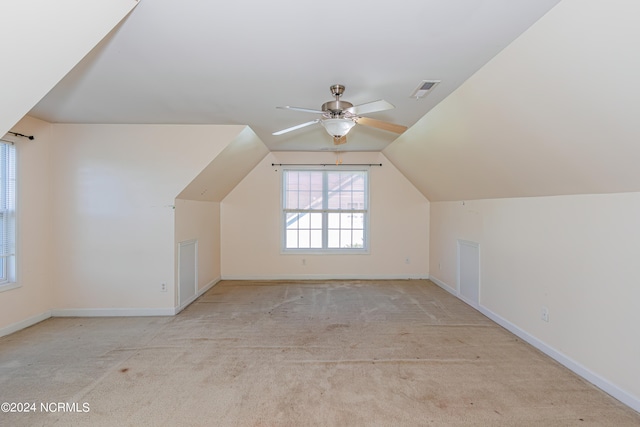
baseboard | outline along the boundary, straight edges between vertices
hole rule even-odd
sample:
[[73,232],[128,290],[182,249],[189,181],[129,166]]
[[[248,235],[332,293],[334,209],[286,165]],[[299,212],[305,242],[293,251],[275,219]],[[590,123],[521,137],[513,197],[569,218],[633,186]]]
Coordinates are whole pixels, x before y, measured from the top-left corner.
[[505,319],[482,306],[480,306],[478,310],[493,321],[511,332],[547,355],[575,373],[618,400],[637,411],[640,412],[640,398],[636,397],[615,385],[604,378],[593,372],[583,365],[579,363],[535,337],[526,332]]
[[197,292],[193,297],[189,298],[186,302],[175,308],[175,314],[179,313],[201,296],[223,279],[219,276],[210,282]]
[[639,412],[640,412],[640,399],[624,390],[557,350],[495,313],[481,305],[476,307],[463,299],[457,294],[456,290],[437,278],[431,276],[430,280],[440,287],[452,294],[471,306],[496,323],[509,331],[575,373],[610,395],[626,405]]
[[357,274],[351,275],[329,274],[307,274],[305,275],[261,275],[257,276],[235,275],[223,275],[221,280],[258,281],[274,281],[281,280],[285,281],[296,280],[422,280],[429,279],[429,275],[424,275],[420,274],[416,275],[363,275]]
[[55,309],[51,311],[52,317],[126,317],[159,316],[171,316],[176,315],[175,308],[83,308],[81,309]]
[[51,311],[47,311],[28,318],[18,322],[11,324],[0,329],[0,337],[8,335],[18,331],[34,325],[47,319],[51,317],[52,315]]
[[458,297],[458,295],[456,289],[449,286],[444,282],[432,275],[430,275],[429,280],[431,281],[446,291],[455,296]]

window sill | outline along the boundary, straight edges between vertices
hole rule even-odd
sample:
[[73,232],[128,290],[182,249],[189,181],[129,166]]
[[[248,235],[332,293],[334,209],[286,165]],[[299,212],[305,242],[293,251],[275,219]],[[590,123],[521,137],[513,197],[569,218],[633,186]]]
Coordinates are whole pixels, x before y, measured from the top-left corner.
[[6,282],[8,283],[0,284],[0,293],[6,291],[7,291],[22,287],[18,283],[12,282]]
[[367,249],[282,249],[281,252],[282,255],[367,255],[371,252]]

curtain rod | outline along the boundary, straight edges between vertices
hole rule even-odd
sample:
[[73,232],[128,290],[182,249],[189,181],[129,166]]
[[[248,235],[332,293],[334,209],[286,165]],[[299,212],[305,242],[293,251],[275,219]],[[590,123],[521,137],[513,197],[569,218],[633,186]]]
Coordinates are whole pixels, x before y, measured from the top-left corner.
[[32,135],[25,135],[20,133],[9,131],[10,132],[6,132],[15,136],[27,138],[30,140],[34,140],[36,138]]
[[272,166],[382,166],[382,163],[372,164],[354,164],[356,163],[346,164],[342,163],[336,164],[332,163],[312,164],[298,164],[276,163],[272,163]]

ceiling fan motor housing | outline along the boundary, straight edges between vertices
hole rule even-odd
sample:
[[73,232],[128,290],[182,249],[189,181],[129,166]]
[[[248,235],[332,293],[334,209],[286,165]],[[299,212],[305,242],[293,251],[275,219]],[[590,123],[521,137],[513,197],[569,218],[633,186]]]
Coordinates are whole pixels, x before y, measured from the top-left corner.
[[322,111],[325,112],[330,113],[332,118],[343,116],[344,110],[353,107],[352,103],[345,101],[336,100],[332,101],[325,102],[322,106]]
[[353,104],[346,101],[339,101],[340,96],[344,93],[345,86],[340,84],[336,84],[329,87],[332,94],[336,100],[327,102],[322,105],[322,111],[328,113],[331,118],[339,118],[344,116],[344,111],[349,108],[353,107]]

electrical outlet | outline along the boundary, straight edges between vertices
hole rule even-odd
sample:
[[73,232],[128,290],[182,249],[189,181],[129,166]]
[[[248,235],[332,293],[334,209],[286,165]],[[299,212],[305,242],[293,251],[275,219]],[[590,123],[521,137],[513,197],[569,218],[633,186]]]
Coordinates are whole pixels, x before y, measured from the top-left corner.
[[546,322],[549,322],[549,309],[546,307],[542,307],[541,310],[541,319]]
[[410,264],[411,260],[410,261],[410,257],[406,257],[405,260],[405,264]]
[[160,291],[163,292],[167,292],[167,285],[164,283],[163,282],[160,286]]
[[302,265],[304,266],[308,265],[306,263],[306,259],[303,258],[302,261]]

